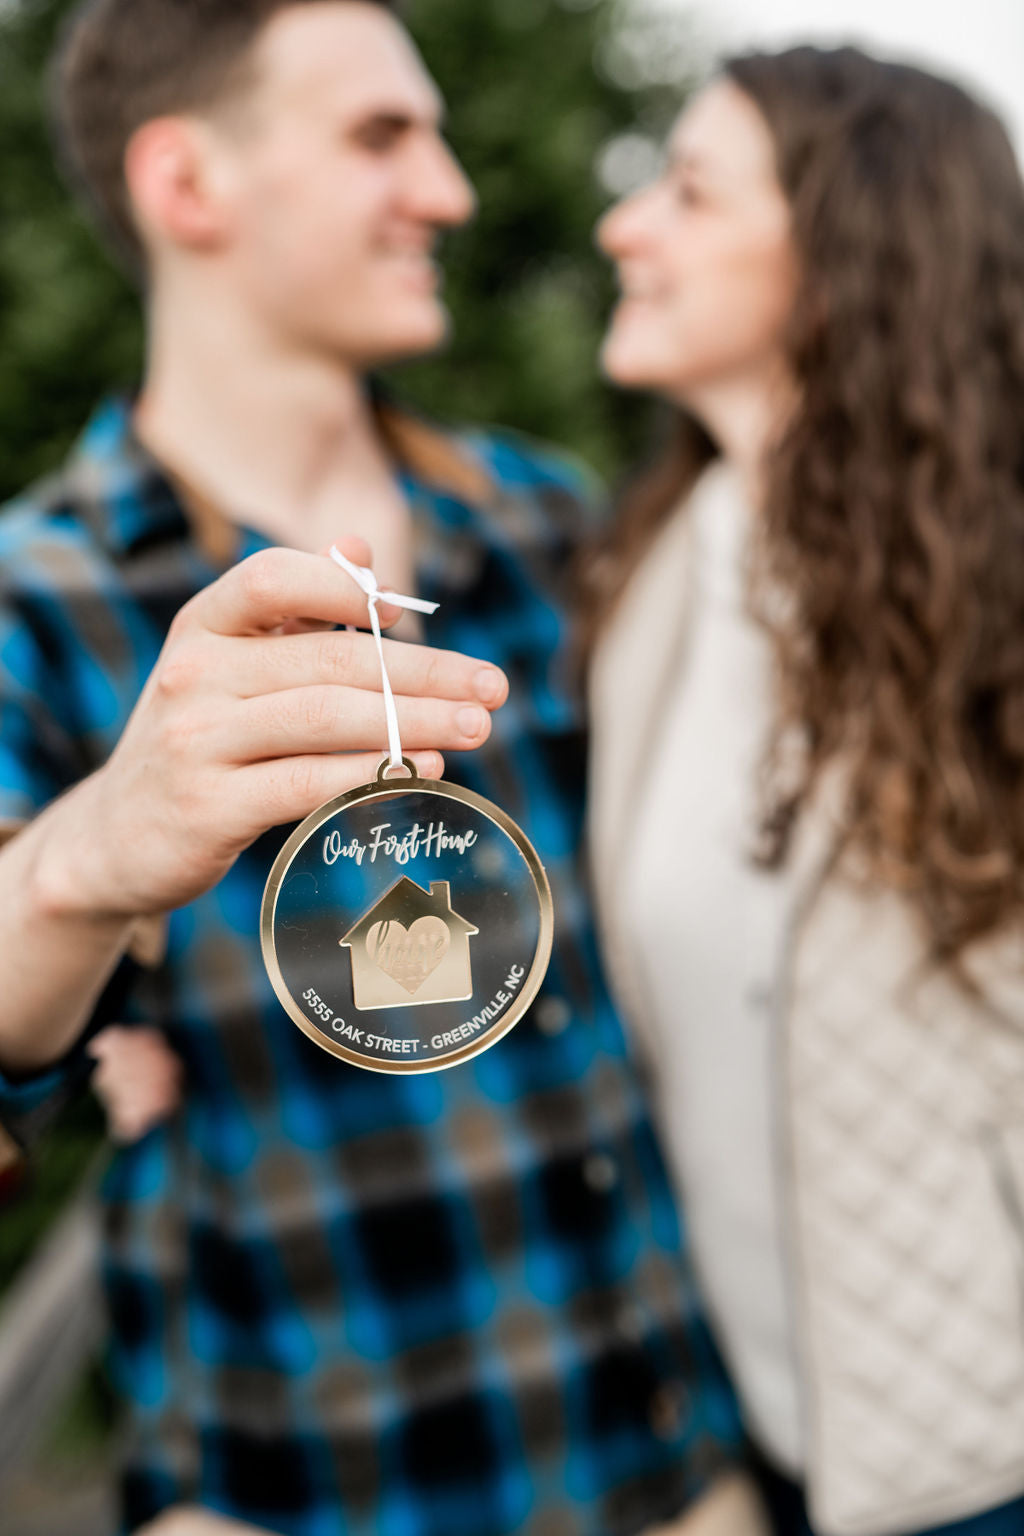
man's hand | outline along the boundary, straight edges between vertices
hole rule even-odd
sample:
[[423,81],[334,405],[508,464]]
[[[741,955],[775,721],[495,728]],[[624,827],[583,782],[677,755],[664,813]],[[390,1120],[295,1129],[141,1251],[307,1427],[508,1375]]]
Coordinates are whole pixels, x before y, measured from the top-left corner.
[[[113,920],[161,912],[185,904],[218,882],[244,848],[271,826],[301,819],[324,801],[373,778],[384,748],[384,710],[377,653],[371,636],[323,629],[325,624],[366,624],[366,597],[322,556],[275,548],[248,558],[190,601],[176,617],[152,675],[109,762],[60,802],[38,873],[43,900],[52,910]],[[505,701],[508,683],[493,665],[424,647],[384,642],[405,750],[426,777],[444,771],[439,752],[477,748],[490,734],[490,711]],[[351,539],[345,549],[357,563],[369,563],[365,544]],[[400,610],[381,605],[382,623],[394,622]]]
[[126,1146],[140,1139],[174,1112],[181,1101],[183,1070],[181,1060],[171,1049],[161,1031],[152,1028],[112,1025],[101,1031],[88,1043],[88,1053],[97,1063],[91,1083],[106,1112],[108,1133],[115,1143]]
[[135,1536],[270,1536],[264,1529],[241,1523],[203,1509],[198,1506],[175,1506],[137,1532]]

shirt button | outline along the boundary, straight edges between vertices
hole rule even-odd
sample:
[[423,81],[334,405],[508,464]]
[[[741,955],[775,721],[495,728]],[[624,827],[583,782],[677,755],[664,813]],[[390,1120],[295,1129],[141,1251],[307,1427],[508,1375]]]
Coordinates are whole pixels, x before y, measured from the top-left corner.
[[687,1399],[686,1389],[679,1382],[672,1382],[664,1385],[657,1390],[650,1400],[648,1408],[648,1421],[653,1432],[658,1439],[669,1441],[676,1438],[681,1428]]
[[773,998],[773,990],[770,984],[762,982],[750,985],[747,990],[747,1003],[750,1008],[759,1012],[764,1012],[770,1009]]
[[619,1172],[615,1160],[607,1153],[592,1153],[583,1162],[583,1178],[589,1188],[598,1193],[609,1193],[618,1182]]
[[556,996],[546,996],[538,1002],[535,1013],[536,1022],[539,1029],[548,1036],[554,1037],[563,1032],[570,1022],[571,1012],[569,1005],[564,999]]

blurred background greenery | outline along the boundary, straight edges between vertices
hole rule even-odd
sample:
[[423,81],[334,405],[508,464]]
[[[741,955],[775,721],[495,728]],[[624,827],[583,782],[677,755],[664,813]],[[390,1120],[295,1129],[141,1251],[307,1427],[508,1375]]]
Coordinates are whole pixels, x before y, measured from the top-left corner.
[[[594,358],[612,293],[611,275],[593,246],[593,226],[612,194],[651,174],[656,147],[688,84],[698,53],[686,17],[642,0],[409,0],[406,18],[449,105],[448,135],[480,194],[480,212],[472,227],[450,238],[445,254],[455,339],[445,354],[402,369],[388,382],[427,413],[451,421],[497,421],[572,447],[613,481],[649,431],[644,402],[614,396],[598,379]],[[72,0],[0,0],[0,502],[57,465],[98,398],[111,390],[131,390],[140,375],[143,341],[137,299],[67,195],[54,164],[46,124],[45,65]],[[84,1106],[55,1134],[17,1184],[0,1190],[0,1289],[15,1276],[90,1161],[102,1135],[96,1109]],[[62,1483],[59,1468],[93,1462],[97,1438],[110,1424],[110,1406],[94,1371],[76,1386],[40,1454],[33,1487]],[[15,1501],[0,1493],[0,1536]],[[19,1534],[27,1530],[33,1489],[19,1513]],[[57,1532],[56,1515],[40,1512],[40,1531]]]

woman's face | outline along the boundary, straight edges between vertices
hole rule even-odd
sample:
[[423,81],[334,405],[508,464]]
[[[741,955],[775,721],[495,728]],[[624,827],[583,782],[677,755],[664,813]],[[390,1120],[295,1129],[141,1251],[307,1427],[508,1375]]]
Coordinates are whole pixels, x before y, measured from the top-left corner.
[[616,264],[622,292],[602,349],[605,374],[623,386],[655,390],[678,402],[695,405],[708,387],[761,376],[779,361],[781,337],[795,296],[796,274],[788,205],[776,176],[773,144],[767,125],[751,98],[726,77],[707,86],[680,116],[669,139],[666,167],[657,181],[616,205],[599,225],[598,242]]

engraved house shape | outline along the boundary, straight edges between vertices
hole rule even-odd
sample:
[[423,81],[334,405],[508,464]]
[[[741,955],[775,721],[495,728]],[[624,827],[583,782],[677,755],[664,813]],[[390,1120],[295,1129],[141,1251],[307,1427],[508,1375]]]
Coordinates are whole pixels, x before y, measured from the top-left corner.
[[404,875],[363,915],[338,942],[351,953],[354,1005],[358,1010],[419,1005],[467,1000],[473,995],[469,939],[480,930],[452,910],[449,881],[432,882],[428,892]]

